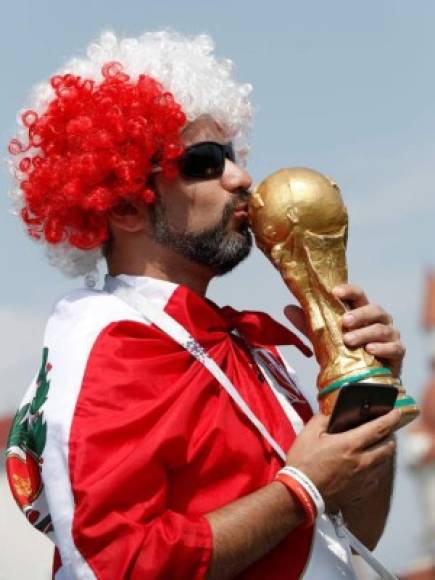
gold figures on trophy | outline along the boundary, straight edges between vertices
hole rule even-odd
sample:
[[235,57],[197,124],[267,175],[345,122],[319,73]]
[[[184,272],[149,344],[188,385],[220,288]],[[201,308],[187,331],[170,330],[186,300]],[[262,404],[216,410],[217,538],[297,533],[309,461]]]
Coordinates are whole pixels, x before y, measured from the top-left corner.
[[338,185],[318,172],[303,167],[279,170],[264,180],[254,189],[250,202],[250,222],[258,246],[279,270],[286,284],[300,303],[306,315],[308,330],[320,368],[317,383],[320,407],[323,413],[331,415],[341,387],[354,383],[374,383],[383,388],[394,387],[400,389],[396,405],[402,409],[402,426],[417,417],[418,411],[414,399],[408,396],[399,382],[381,362],[361,348],[350,349],[344,345],[340,320],[348,307],[331,292],[335,286],[347,282],[346,247],[348,224],[348,215]]

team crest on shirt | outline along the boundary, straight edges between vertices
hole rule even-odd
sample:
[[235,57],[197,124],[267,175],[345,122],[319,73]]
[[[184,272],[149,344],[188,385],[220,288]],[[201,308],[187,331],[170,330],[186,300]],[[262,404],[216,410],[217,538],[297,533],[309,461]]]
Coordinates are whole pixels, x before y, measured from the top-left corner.
[[42,493],[43,489],[43,484],[41,476],[42,457],[46,442],[46,433],[47,427],[43,413],[43,406],[47,398],[50,386],[50,381],[48,377],[51,367],[48,361],[48,348],[44,348],[41,365],[36,382],[36,389],[33,399],[21,407],[15,415],[9,435],[6,452],[6,469],[10,487],[16,502],[27,518],[37,529],[44,533],[48,533],[53,530],[51,519]]

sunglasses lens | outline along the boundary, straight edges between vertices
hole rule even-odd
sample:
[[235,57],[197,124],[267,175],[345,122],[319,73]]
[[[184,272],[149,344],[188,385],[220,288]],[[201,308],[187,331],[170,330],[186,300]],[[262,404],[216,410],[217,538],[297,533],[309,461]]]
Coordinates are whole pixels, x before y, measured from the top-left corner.
[[194,178],[210,179],[220,177],[224,171],[225,163],[225,157],[228,157],[226,149],[227,146],[223,146],[217,143],[205,142],[187,148],[180,160],[180,170],[183,176]]

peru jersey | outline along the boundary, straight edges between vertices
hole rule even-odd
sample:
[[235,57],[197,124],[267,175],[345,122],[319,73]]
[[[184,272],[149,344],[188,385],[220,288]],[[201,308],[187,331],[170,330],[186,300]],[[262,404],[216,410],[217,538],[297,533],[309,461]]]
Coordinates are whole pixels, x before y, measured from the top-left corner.
[[[108,291],[79,290],[68,295],[57,304],[46,328],[41,366],[15,418],[8,443],[7,470],[13,495],[30,522],[52,539],[56,547],[54,566],[55,579],[205,579],[212,554],[212,532],[204,515],[262,487],[273,480],[283,463],[204,366],[162,331],[145,320],[140,313]],[[266,315],[239,313],[229,308],[221,309],[182,286],[149,278],[119,277],[183,325],[224,371],[237,390],[281,447],[287,450],[312,412],[299,390],[293,371],[284,364],[273,344],[292,344],[303,348],[297,338]],[[348,546],[337,535],[326,517],[312,529],[295,529],[275,548],[239,575],[239,579],[296,579],[302,577],[320,579],[353,578]]]

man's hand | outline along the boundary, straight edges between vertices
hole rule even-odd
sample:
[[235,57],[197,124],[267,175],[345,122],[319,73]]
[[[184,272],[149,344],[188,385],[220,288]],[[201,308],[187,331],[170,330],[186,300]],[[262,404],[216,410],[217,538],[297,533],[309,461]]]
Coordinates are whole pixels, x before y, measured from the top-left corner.
[[384,528],[389,509],[394,471],[395,442],[392,434],[399,424],[401,415],[400,410],[394,410],[390,413],[344,433],[334,434],[325,433],[329,419],[321,415],[315,416],[298,436],[287,456],[287,462],[305,472],[318,488],[324,499],[329,514],[341,511],[348,527],[369,549],[374,549]]
[[305,473],[313,482],[319,490],[326,502],[334,503],[341,493],[348,491],[352,486],[353,482],[357,483],[362,478],[364,473],[373,474],[374,468],[393,457],[395,450],[395,442],[391,435],[397,427],[400,421],[400,411],[394,410],[385,415],[356,428],[343,433],[335,434],[326,433],[329,417],[318,415],[312,418],[296,439],[287,455],[287,464],[296,467]]
[[[232,578],[273,548],[304,521],[304,513],[300,505],[280,482],[273,482],[206,515],[212,530],[213,540],[213,554],[207,577],[214,580]],[[287,463],[303,471],[317,487],[328,506],[342,491],[350,489],[354,482],[394,455],[395,442],[389,437],[400,421],[400,411],[395,410],[375,420],[345,433],[333,434],[326,433],[328,417],[321,415],[314,416],[297,437],[287,455]],[[361,533],[360,538],[370,547],[374,547],[375,542]],[[375,540],[379,534],[377,530]]]
[[370,303],[362,289],[350,284],[345,284],[334,289],[334,294],[343,301],[350,305],[351,309],[342,317],[343,336],[346,346],[353,348],[358,347],[364,347],[368,353],[374,355],[386,364],[391,370],[394,377],[399,377],[405,352],[405,348],[400,339],[400,332],[394,327],[392,317],[380,306]]
[[[392,317],[380,306],[369,303],[366,295],[363,290],[353,284],[343,284],[334,289],[335,296],[350,306],[350,310],[344,314],[342,319],[343,339],[346,346],[350,348],[363,347],[369,353],[381,360],[392,372],[393,376],[399,377],[405,352],[405,348],[400,339],[400,332],[394,327]],[[302,333],[307,334],[305,319],[302,309],[295,305],[290,305],[285,308],[284,312],[287,317]]]

